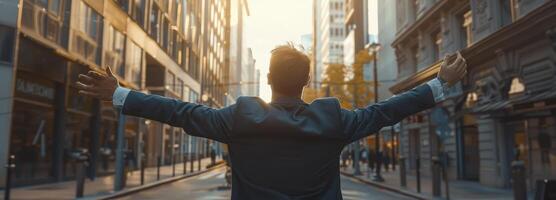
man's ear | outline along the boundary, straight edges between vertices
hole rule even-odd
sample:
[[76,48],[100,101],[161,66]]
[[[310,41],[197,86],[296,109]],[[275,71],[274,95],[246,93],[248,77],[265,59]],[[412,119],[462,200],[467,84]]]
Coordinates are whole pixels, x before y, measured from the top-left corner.
[[311,78],[310,74],[307,78],[307,80],[304,86],[306,87],[309,86],[309,85],[311,81],[312,76]]
[[272,85],[272,81],[271,78],[272,80],[271,75],[270,73],[267,73],[267,83],[268,85]]

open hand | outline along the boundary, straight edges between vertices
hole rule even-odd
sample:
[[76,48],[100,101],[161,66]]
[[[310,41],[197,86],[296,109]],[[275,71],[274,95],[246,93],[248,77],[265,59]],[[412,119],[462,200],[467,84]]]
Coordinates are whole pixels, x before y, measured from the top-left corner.
[[449,55],[446,55],[444,59],[439,72],[437,76],[443,81],[444,81],[449,85],[447,86],[451,86],[453,85],[462,79],[467,73],[467,66],[466,61],[462,56],[460,52],[457,52],[457,57],[455,61],[451,64],[449,64]]
[[78,81],[76,85],[79,90],[79,94],[92,97],[97,98],[104,101],[112,101],[113,94],[118,86],[118,82],[117,79],[111,71],[110,67],[106,67],[105,74],[94,71],[90,71],[86,74],[79,74]]

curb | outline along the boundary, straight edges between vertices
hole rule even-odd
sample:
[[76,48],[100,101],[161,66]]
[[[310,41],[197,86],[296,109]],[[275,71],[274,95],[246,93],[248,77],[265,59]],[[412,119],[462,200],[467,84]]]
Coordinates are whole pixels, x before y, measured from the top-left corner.
[[367,185],[375,187],[386,190],[403,195],[412,198],[422,200],[426,200],[431,198],[425,197],[427,196],[420,195],[410,192],[397,188],[378,183],[372,182],[363,178],[358,177],[346,172],[340,171],[341,175],[343,175],[354,179]]
[[106,200],[113,199],[126,196],[135,193],[145,190],[150,189],[166,184],[178,181],[184,179],[200,175],[214,170],[222,167],[226,165],[223,161],[219,161],[214,165],[207,169],[200,171],[192,173],[174,177],[154,182],[131,188],[127,189],[107,195],[98,197],[85,197],[82,199],[87,199],[91,198],[101,200]]

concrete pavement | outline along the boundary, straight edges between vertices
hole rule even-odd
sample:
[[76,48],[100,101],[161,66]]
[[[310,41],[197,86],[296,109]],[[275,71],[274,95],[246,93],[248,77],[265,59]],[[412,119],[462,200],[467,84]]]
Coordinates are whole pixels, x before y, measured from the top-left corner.
[[[432,196],[432,181],[429,177],[421,176],[421,193],[417,193],[417,185],[416,177],[408,174],[407,177],[407,187],[400,187],[400,178],[398,170],[392,171],[393,170],[387,171],[384,170],[380,173],[385,180],[385,182],[380,183],[370,180],[374,174],[373,171],[369,177],[368,168],[362,168],[363,175],[359,176],[353,176],[353,169],[349,167],[341,170],[342,174],[350,176],[365,182],[371,185],[404,194],[407,196],[413,196],[422,199],[445,199],[446,196],[444,188],[445,186],[443,182],[441,186],[442,196],[436,198]],[[449,190],[451,199],[472,199],[495,200],[500,200],[513,199],[512,190],[487,187],[477,182],[457,180],[449,180]]]
[[[220,168],[199,176],[192,177],[168,184],[162,187],[154,188],[150,190],[146,190],[121,198],[122,200],[141,199],[145,200],[166,199],[170,200],[175,199],[202,200],[230,200],[230,190],[224,187],[225,183],[224,176],[225,168]],[[412,199],[410,198],[386,191],[386,190],[370,187],[354,179],[346,177],[341,177],[342,193],[345,200],[370,200],[374,199],[381,200],[395,200]]]
[[[11,199],[16,200],[56,200],[75,199],[75,191],[76,181],[66,181],[57,183],[15,188],[11,189]],[[114,193],[113,188],[114,178],[113,174],[108,176],[99,177],[92,181],[86,178],[84,197],[81,199],[96,199]],[[136,170],[127,174],[127,182],[125,189],[135,188],[140,186],[140,171]],[[145,170],[145,184],[153,183],[157,183],[157,171],[156,167],[152,167]],[[173,177],[173,169],[171,165],[167,166],[162,166],[160,171],[160,180],[169,179]],[[176,177],[183,175],[183,164],[176,164],[175,171]],[[206,158],[201,161],[201,166],[203,171],[211,163],[210,158]],[[197,173],[198,166],[198,162],[194,162],[194,169]],[[189,174],[190,170],[190,166],[187,162],[187,173]],[[0,189],[0,195],[3,196],[4,191]]]

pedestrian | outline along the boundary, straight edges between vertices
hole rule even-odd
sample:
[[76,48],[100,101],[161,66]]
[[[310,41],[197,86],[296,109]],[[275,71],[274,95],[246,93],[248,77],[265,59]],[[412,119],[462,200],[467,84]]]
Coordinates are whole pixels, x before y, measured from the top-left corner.
[[347,167],[347,163],[349,156],[348,150],[343,150],[341,154],[341,159],[342,161],[341,166],[342,168],[346,168]]
[[372,171],[374,170],[376,161],[376,154],[374,150],[370,149],[369,150],[369,157],[368,168]]
[[356,154],[355,150],[352,149],[351,151],[350,149],[351,161],[352,168],[355,168],[355,152]]
[[[109,101],[125,115],[140,117],[183,128],[187,134],[207,138],[229,145],[230,160],[232,164],[232,184],[231,199],[267,199],[342,199],[339,170],[337,159],[345,146],[377,132],[385,126],[392,126],[407,117],[431,108],[445,98],[444,92],[466,75],[466,61],[458,52],[456,62],[449,62],[449,57],[445,57],[438,72],[438,77],[412,90],[397,95],[377,104],[353,110],[342,109],[338,100],[334,98],[317,99],[310,103],[304,102],[301,97],[304,87],[310,83],[310,71],[311,60],[302,52],[291,45],[282,45],[271,51],[267,81],[272,91],[272,100],[269,104],[257,97],[239,97],[235,104],[219,109],[215,109],[197,104],[150,94],[146,94],[119,86],[118,79],[107,66],[104,74],[97,71],[91,71],[86,75],[80,74],[77,84],[79,94],[97,98],[103,101]],[[225,99],[223,94],[201,92],[201,96],[210,95],[211,100]]]
[[384,167],[385,171],[389,171],[390,159],[390,157],[386,152],[383,157],[384,159]]
[[376,161],[376,169],[377,167],[379,171],[380,170],[382,169],[382,165],[384,164],[384,159],[383,155],[384,156],[382,151],[380,150],[378,150]]
[[366,164],[367,158],[367,148],[362,148],[360,152],[361,163],[362,162],[364,164]]

